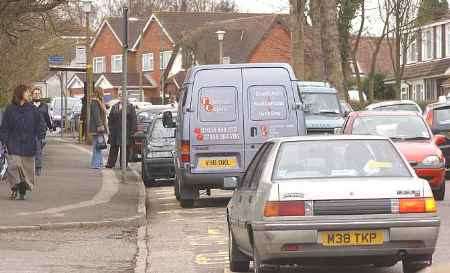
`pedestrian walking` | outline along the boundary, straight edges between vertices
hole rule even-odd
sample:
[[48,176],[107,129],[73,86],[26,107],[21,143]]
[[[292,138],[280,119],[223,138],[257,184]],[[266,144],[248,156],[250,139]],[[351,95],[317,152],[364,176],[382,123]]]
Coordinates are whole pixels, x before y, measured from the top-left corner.
[[[109,155],[108,157],[107,168],[113,168],[115,167],[119,151],[122,153],[121,149],[122,141],[122,101],[120,101],[112,106],[111,110],[108,117],[108,125],[110,132],[108,142],[110,145]],[[134,106],[128,102],[127,105],[127,137],[126,142],[127,146],[126,157],[126,163],[128,167],[129,156],[132,145],[132,137],[136,131],[136,124],[137,118]],[[120,164],[122,163],[120,160]]]
[[3,144],[6,145],[8,162],[7,181],[11,189],[11,199],[16,199],[19,192],[19,199],[23,200],[27,190],[32,190],[35,184],[35,159],[37,147],[37,142],[41,141],[45,134],[45,126],[38,110],[30,101],[31,91],[27,85],[19,85],[14,89],[12,103],[6,108],[0,128],[0,139]]
[[[33,104],[38,110],[41,115],[41,117],[45,123],[46,127],[45,128],[46,132],[48,130],[46,129],[55,131],[56,128],[53,127],[52,121],[49,112],[47,104],[41,101],[42,97],[42,93],[40,87],[35,87],[32,92],[32,96]],[[37,144],[35,160],[35,172],[36,176],[40,176],[41,174],[43,164],[42,163],[42,155],[43,149],[46,143],[45,135],[44,133],[44,137],[41,141],[37,141]]]
[[90,117],[89,132],[92,137],[92,155],[90,167],[94,169],[101,169],[103,166],[103,161],[102,150],[106,148],[106,144],[105,135],[108,131],[106,120],[106,107],[103,98],[104,94],[102,89],[95,89],[94,92],[92,100],[91,98]]

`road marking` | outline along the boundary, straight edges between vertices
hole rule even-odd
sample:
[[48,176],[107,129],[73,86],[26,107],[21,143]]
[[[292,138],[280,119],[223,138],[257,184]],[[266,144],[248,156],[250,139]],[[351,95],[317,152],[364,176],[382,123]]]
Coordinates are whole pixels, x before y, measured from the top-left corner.
[[[119,181],[112,170],[102,170],[102,184],[101,188],[91,200],[81,202],[67,205],[59,207],[51,208],[39,211],[25,212],[16,214],[22,216],[37,214],[52,214],[56,216],[61,217],[62,212],[65,212],[71,210],[94,206],[110,202],[113,196],[118,192],[119,188]],[[81,151],[91,153],[86,148],[80,147],[76,145],[71,144],[69,145]]]
[[228,252],[217,252],[215,253],[210,253],[200,254],[195,257],[195,263],[199,265],[209,265],[220,264],[224,264],[228,263]]

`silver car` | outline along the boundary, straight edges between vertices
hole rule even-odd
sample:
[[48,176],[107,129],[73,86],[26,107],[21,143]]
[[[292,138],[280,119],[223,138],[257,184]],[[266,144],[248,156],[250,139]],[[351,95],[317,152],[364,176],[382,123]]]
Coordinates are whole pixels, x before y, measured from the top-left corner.
[[[240,181],[227,208],[227,217],[229,229],[229,248],[230,270],[236,272],[247,272],[252,259],[255,272],[263,272],[264,265],[302,264],[371,264],[377,266],[391,266],[402,260],[405,273],[415,272],[421,268],[431,264],[440,225],[432,192],[427,181],[419,178],[389,139],[376,136],[343,135],[339,136],[305,137],[282,138],[268,141],[260,149]],[[237,178],[227,177],[223,184],[231,187],[237,182]]]

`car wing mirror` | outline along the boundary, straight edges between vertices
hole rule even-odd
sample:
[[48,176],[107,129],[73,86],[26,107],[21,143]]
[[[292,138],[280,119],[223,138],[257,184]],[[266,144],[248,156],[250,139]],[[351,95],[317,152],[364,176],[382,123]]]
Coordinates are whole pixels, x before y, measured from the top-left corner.
[[447,140],[446,136],[442,135],[438,135],[440,134],[436,135],[435,135],[433,139],[435,144],[438,146],[444,145],[447,141]]
[[224,177],[223,188],[225,190],[234,190],[238,185],[238,178],[236,177]]

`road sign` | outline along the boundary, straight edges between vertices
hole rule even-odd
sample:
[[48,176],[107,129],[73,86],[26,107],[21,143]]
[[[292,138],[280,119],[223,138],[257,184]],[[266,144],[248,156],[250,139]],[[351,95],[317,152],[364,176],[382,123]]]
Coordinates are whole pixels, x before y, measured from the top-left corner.
[[50,55],[52,56],[48,56],[48,60],[49,64],[55,65],[59,64],[63,64],[64,62],[64,56],[54,55]]

